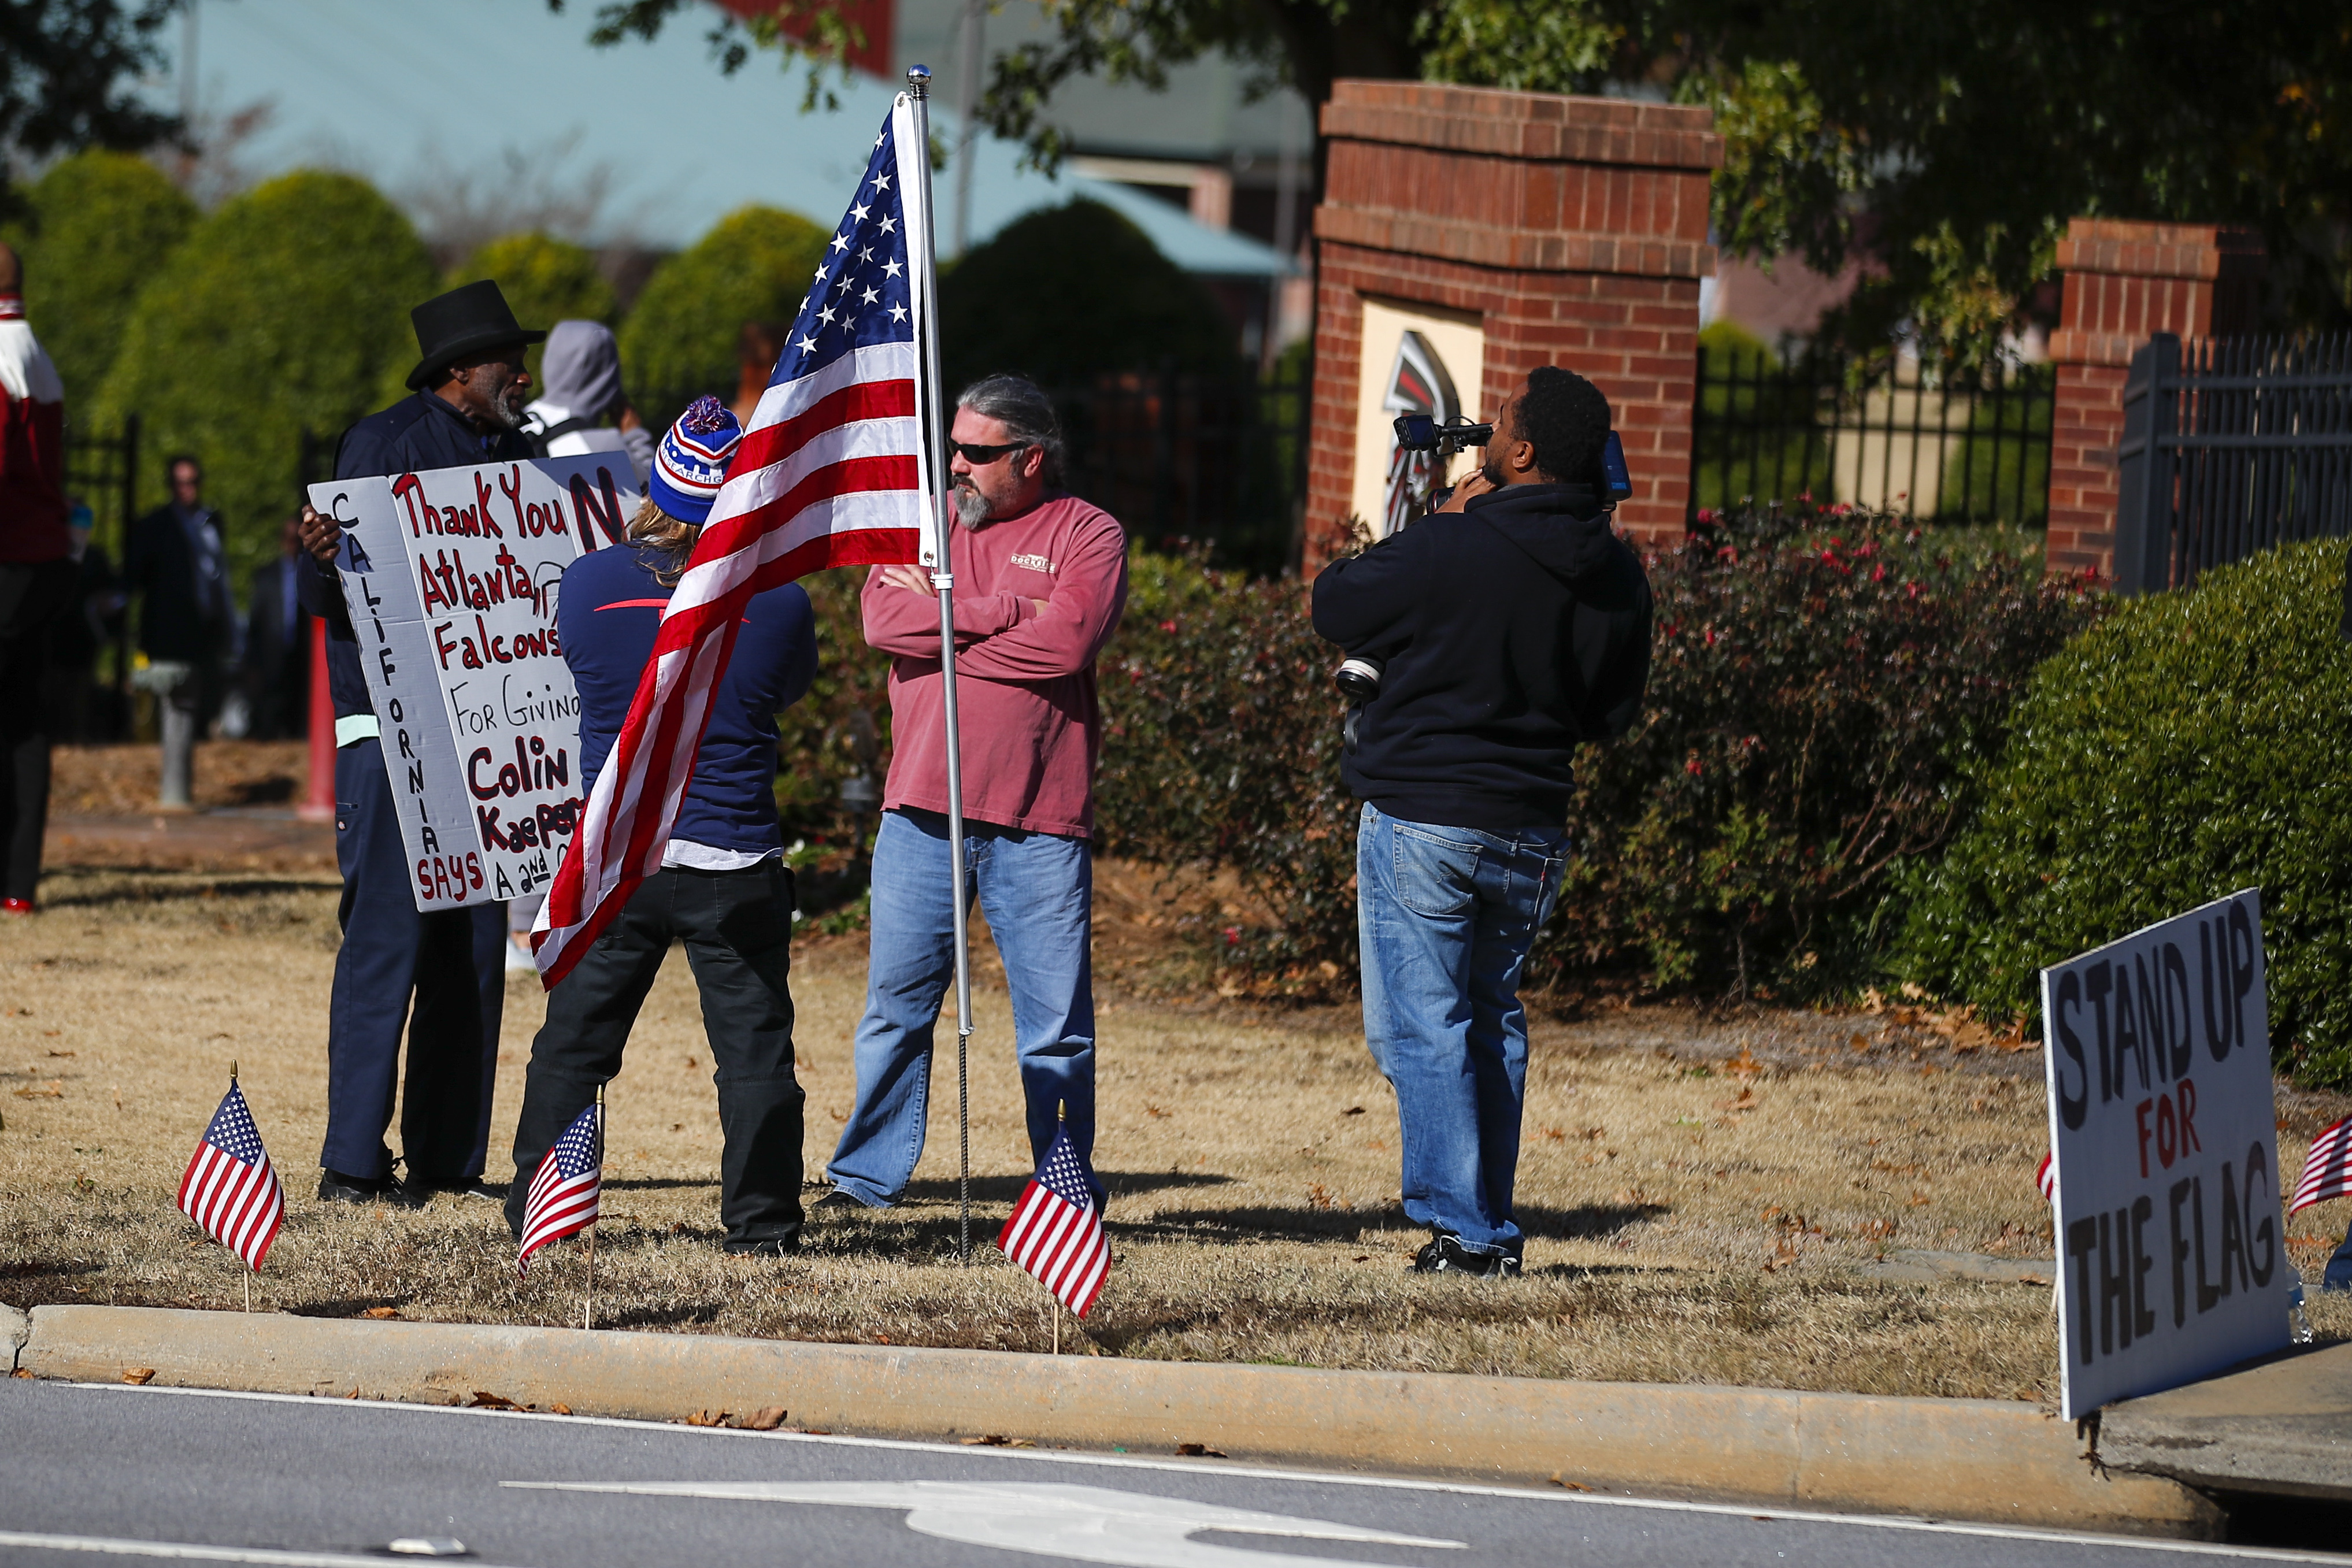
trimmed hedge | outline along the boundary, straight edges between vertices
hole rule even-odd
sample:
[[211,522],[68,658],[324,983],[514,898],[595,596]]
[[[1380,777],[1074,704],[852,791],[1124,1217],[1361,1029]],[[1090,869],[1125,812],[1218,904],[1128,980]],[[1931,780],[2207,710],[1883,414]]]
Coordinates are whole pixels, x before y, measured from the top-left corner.
[[2347,547],[2335,541],[2292,546],[2205,575],[2194,589],[2128,601],[2039,671],[2013,718],[2007,751],[1973,770],[1987,806],[1939,866],[1921,873],[1902,941],[1902,962],[1919,982],[2005,1017],[2038,1011],[2038,969],[2250,884],[2262,890],[2274,1061],[2305,1083],[2352,1085],[2352,653],[2340,632]]
[[20,249],[26,266],[27,315],[64,382],[68,419],[84,426],[114,361],[141,289],[163,272],[167,258],[198,221],[198,207],[147,160],[129,153],[89,150],[55,163],[29,190],[29,221],[5,236]]
[[133,411],[146,421],[142,471],[159,476],[161,457],[180,449],[194,452],[206,466],[206,498],[225,515],[232,574],[242,584],[255,565],[278,554],[281,521],[299,505],[295,471],[301,432],[335,432],[375,407],[376,390],[414,366],[417,347],[407,312],[436,290],[439,277],[425,247],[402,214],[364,181],[341,173],[297,171],[228,201],[202,223],[140,294],[99,403],[99,423],[110,429]]
[[629,313],[620,335],[625,375],[631,390],[667,396],[710,392],[730,400],[739,383],[739,340],[745,322],[794,320],[825,251],[830,234],[800,215],[756,204],[731,213],[694,246],[668,258],[654,272]]

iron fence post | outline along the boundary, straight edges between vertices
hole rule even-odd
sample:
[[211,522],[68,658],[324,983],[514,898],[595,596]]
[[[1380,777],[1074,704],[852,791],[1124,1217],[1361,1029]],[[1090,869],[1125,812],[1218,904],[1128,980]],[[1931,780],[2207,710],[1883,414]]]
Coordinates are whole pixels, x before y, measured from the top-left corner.
[[2176,334],[2159,333],[2134,354],[2125,393],[2123,434],[2117,449],[2118,498],[2114,548],[2116,589],[2126,596],[2162,591],[2170,585],[2173,504],[2171,475],[2163,443],[2174,434],[2174,398],[2179,372],[2180,340]]

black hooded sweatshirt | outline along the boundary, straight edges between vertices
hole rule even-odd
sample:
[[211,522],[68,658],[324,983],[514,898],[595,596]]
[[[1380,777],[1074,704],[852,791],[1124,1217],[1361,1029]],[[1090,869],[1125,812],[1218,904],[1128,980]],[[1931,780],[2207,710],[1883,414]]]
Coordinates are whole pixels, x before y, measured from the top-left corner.
[[1397,819],[1506,833],[1534,827],[1556,832],[1567,815],[1576,745],[1622,736],[1638,717],[1649,667],[1653,595],[1638,556],[1614,534],[1590,486],[1527,483],[1473,497],[1463,513],[1433,513],[1358,557],[1327,565],[1312,584],[1314,629],[1351,654],[1386,660],[1380,693],[1361,713],[1356,747],[1343,758],[1342,778],[1355,795]]

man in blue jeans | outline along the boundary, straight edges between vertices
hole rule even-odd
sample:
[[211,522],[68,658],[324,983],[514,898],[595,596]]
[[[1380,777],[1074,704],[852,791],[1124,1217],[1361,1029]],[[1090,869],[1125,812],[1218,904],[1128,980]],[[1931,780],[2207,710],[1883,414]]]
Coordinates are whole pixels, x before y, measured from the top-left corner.
[[[1058,487],[1061,438],[1051,402],[1025,379],[998,374],[963,392],[951,426],[953,526],[950,531],[969,879],[1006,970],[1032,1153],[1042,1163],[1063,1116],[1081,1159],[1092,1161],[1095,1033],[1089,954],[1094,769],[1102,733],[1094,661],[1124,609],[1126,539],[1116,519]],[[855,1042],[856,1100],[828,1168],[834,1189],[818,1207],[886,1207],[900,1201],[923,1149],[934,1028],[953,969],[950,838],[948,830],[940,612],[929,577],[912,565],[874,570],[862,595],[866,641],[895,658],[889,680],[894,746],[871,872],[869,992]]]
[[1612,530],[1601,462],[1611,418],[1605,397],[1581,376],[1540,366],[1498,415],[1484,464],[1435,513],[1317,576],[1312,597],[1315,630],[1356,657],[1382,663],[1378,693],[1360,708],[1341,775],[1362,806],[1357,852],[1363,1004],[1368,1046],[1398,1096],[1405,1212],[1434,1233],[1413,1262],[1415,1270],[1517,1275],[1524,1241],[1512,1209],[1527,1061],[1527,1025],[1517,990],[1529,946],[1556,900],[1569,846],[1563,830],[1578,745],[1621,736],[1638,716],[1648,669],[1652,595],[1639,559]]

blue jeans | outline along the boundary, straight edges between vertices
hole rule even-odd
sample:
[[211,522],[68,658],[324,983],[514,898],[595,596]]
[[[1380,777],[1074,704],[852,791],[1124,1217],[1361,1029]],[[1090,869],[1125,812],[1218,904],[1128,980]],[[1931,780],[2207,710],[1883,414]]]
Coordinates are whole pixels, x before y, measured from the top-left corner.
[[[924,1147],[934,1028],[954,973],[950,842],[944,815],[904,808],[884,813],[873,858],[868,1000],[855,1039],[856,1101],[828,1167],[835,1186],[871,1207],[887,1207],[901,1198]],[[1090,967],[1091,859],[1086,841],[966,821],[968,885],[984,911],[1006,974],[1033,1154],[1041,1163],[1056,1135],[1058,1111],[1080,1155],[1090,1162],[1095,1117],[1095,1030]]]
[[1566,835],[1536,828],[1506,834],[1391,819],[1367,802],[1359,823],[1358,873],[1364,1020],[1370,1051],[1396,1092],[1402,1143],[1402,1196],[1409,1218],[1456,1237],[1473,1251],[1517,1253],[1522,1243],[1512,1208],[1527,1063],[1527,1019],[1517,992],[1529,947],[1557,898],[1567,847]]

